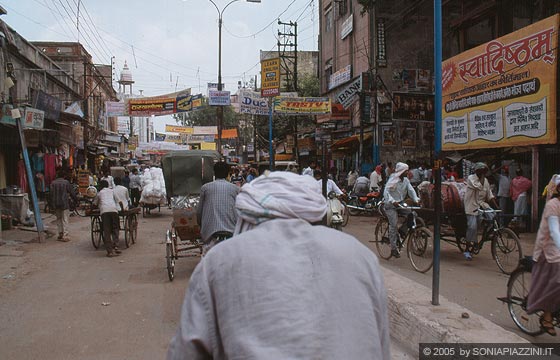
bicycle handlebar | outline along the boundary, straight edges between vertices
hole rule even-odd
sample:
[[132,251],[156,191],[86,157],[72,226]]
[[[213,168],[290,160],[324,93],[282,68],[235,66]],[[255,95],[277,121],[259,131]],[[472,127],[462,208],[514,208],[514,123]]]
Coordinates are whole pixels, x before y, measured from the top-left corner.
[[503,211],[500,209],[479,209],[476,211],[483,213],[498,213]]

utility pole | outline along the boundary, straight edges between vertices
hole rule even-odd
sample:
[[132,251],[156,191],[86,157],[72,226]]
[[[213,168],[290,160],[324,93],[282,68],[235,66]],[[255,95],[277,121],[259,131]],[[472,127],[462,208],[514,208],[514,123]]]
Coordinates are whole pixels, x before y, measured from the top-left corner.
[[[298,92],[298,68],[297,31],[297,22],[284,23],[279,20],[278,25],[284,25],[284,32],[278,31],[279,40],[278,43],[278,49],[281,67],[281,77],[285,75],[287,90],[290,91]],[[292,123],[293,123],[295,160],[299,164],[298,140],[297,136],[298,132],[298,116],[294,116]],[[293,48],[293,55],[290,55],[290,49]],[[294,70],[290,70],[290,63],[292,64]],[[281,38],[285,41],[283,43],[279,42]],[[293,37],[293,43],[290,41]]]
[[[88,168],[88,151],[87,147],[90,141],[89,132],[89,107],[87,83],[87,63],[84,58],[83,82],[84,110],[84,120],[85,120],[83,128],[84,150],[84,162],[87,170]],[[91,169],[94,171],[97,169]]]

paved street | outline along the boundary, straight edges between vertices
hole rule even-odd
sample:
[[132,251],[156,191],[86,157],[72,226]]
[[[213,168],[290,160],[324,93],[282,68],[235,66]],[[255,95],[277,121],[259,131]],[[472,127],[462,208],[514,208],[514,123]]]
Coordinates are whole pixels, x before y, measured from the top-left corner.
[[[169,282],[166,276],[163,244],[165,231],[170,223],[170,210],[162,209],[161,214],[139,219],[138,242],[117,258],[106,258],[104,251],[94,249],[89,238],[89,218],[71,217],[72,242],[66,243],[56,242],[52,237],[44,244],[20,242],[31,238],[33,233],[16,230],[3,233],[6,245],[0,246],[0,345],[3,359],[156,359],[163,358],[167,345],[174,332],[188,278],[199,260],[195,256],[177,261],[175,282]],[[444,296],[519,334],[509,316],[505,305],[501,304],[495,297],[505,295],[506,276],[500,274],[487,249],[471,263],[465,263],[456,248],[444,245],[441,291]],[[419,274],[413,271],[405,256],[398,260],[380,261],[383,266],[427,286],[431,285],[431,273]],[[373,244],[366,241],[373,235],[373,217],[351,217],[347,231],[358,237],[376,252]],[[395,358],[407,358],[395,343],[394,350]],[[45,223],[53,229],[54,216],[46,215]],[[541,336],[537,341],[559,341],[555,338]]]

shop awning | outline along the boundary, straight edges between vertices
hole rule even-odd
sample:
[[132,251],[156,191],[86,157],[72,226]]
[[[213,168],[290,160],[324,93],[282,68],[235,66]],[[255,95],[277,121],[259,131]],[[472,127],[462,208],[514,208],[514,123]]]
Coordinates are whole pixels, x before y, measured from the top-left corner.
[[[348,149],[358,144],[360,140],[360,136],[358,135],[352,135],[352,136],[341,139],[332,144],[331,147],[332,150],[341,150]],[[372,134],[364,134],[364,141],[369,140],[372,138]]]

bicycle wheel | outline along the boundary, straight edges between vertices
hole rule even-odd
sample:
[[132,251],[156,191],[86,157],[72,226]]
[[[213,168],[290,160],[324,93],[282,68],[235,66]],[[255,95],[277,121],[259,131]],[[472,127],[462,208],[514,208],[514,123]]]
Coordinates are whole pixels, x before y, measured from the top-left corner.
[[531,273],[522,267],[512,273],[508,281],[507,292],[508,310],[514,322],[520,330],[529,335],[534,336],[544,333],[539,323],[539,319],[542,314],[540,311],[533,314],[529,314],[526,312],[527,302],[527,298],[531,283]]
[[166,245],[166,257],[167,269],[168,277],[170,281],[173,281],[174,277],[174,269],[175,265],[174,250],[173,242],[169,240],[171,236],[171,234],[169,230],[167,233],[168,242],[167,240]]
[[408,238],[407,247],[407,254],[414,269],[419,272],[424,273],[431,269],[433,262],[433,233],[428,229],[424,227],[415,228]]
[[384,259],[387,259],[391,258],[391,246],[388,234],[389,224],[386,218],[380,218],[376,226],[375,233],[375,241],[377,250],[380,257]]
[[136,243],[137,235],[138,222],[136,214],[135,214],[128,216],[129,228],[129,233],[132,245]]
[[92,217],[91,224],[91,235],[92,243],[95,249],[99,249],[101,245],[103,239],[103,235],[102,231],[101,222],[99,217],[95,216],[96,217]]
[[495,237],[493,237],[491,247],[492,255],[501,271],[506,274],[510,274],[517,268],[522,257],[522,252],[520,242],[518,236],[510,228],[503,228],[498,230]]

